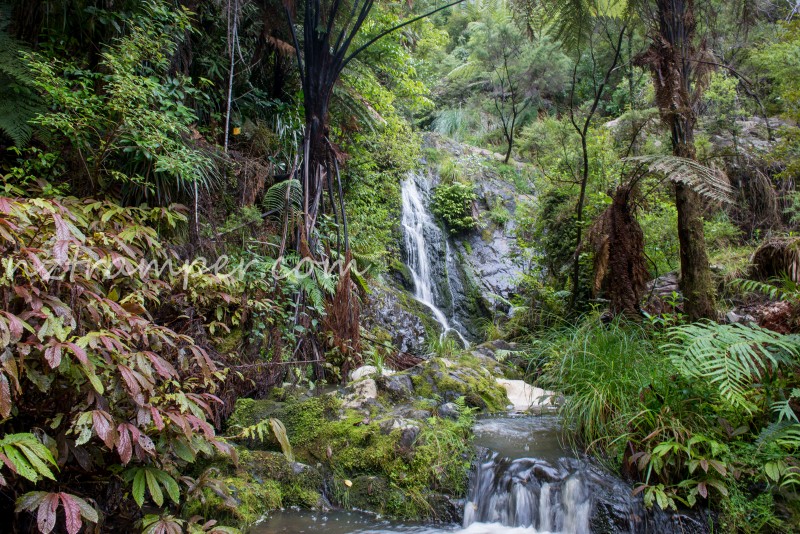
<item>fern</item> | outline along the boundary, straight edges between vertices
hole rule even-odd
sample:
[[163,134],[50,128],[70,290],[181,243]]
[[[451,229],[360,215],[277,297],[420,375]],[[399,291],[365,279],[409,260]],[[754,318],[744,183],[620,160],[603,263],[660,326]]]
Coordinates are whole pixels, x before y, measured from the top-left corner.
[[720,170],[714,167],[708,167],[692,159],[677,157],[678,156],[647,155],[625,158],[624,161],[636,163],[647,167],[650,172],[663,174],[672,182],[686,185],[701,195],[713,201],[732,203],[734,198],[733,190],[726,175]]
[[779,366],[795,361],[800,353],[800,344],[794,336],[785,336],[759,327],[740,324],[721,325],[714,323],[697,323],[673,328],[669,333],[671,340],[665,347],[672,362],[684,376],[707,381],[717,387],[721,397],[734,407],[752,411],[752,406],[747,397],[748,390],[767,375],[776,371]]
[[264,196],[263,205],[268,213],[274,215],[279,219],[288,213],[290,219],[294,218],[295,214],[300,213],[303,198],[301,185],[298,179],[290,179],[272,185],[267,191]]
[[9,36],[5,28],[7,24],[5,13],[0,11],[0,132],[4,133],[17,146],[23,146],[27,144],[32,134],[32,125],[28,122],[42,110],[41,102],[32,87],[32,80],[29,72],[21,60],[20,54],[26,50],[24,44]]
[[800,297],[800,288],[797,283],[791,280],[787,276],[782,279],[774,279],[772,283],[753,280],[739,279],[735,279],[730,283],[732,287],[737,288],[744,292],[763,294],[772,300],[793,301]]
[[239,433],[231,437],[234,439],[251,439],[261,441],[265,441],[270,432],[274,435],[281,447],[283,454],[290,463],[294,461],[293,451],[284,425],[278,418],[267,418],[251,426],[243,427]]

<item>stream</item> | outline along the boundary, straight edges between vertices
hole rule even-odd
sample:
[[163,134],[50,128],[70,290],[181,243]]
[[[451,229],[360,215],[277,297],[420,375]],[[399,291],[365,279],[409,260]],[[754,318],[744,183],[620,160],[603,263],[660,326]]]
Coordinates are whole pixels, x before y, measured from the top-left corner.
[[694,518],[678,514],[645,511],[640,499],[631,496],[631,486],[583,458],[577,457],[560,443],[561,432],[557,415],[494,417],[479,419],[474,426],[477,455],[470,473],[468,496],[465,500],[462,524],[424,524],[392,521],[366,512],[337,510],[322,512],[289,509],[273,514],[252,530],[252,534],[305,533],[346,534],[446,534],[543,534],[656,533],[660,534],[705,532],[703,525]]

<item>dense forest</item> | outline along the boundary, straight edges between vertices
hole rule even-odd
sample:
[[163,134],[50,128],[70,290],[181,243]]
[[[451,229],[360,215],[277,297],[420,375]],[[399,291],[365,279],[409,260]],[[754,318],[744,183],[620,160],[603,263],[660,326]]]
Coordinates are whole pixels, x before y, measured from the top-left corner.
[[[800,527],[800,98],[800,3],[790,0],[424,0],[404,2],[357,0],[0,0],[0,514],[5,532],[271,533],[270,517],[281,510],[366,510],[394,520],[424,522],[437,532],[503,531],[618,532],[688,532],[796,532]],[[526,504],[519,491],[492,485],[494,495],[514,495],[506,516],[482,501],[479,427],[502,419],[538,428],[536,416],[508,416],[509,409],[556,421],[566,460],[512,475],[540,504]],[[592,484],[605,476],[631,512],[619,513]]]

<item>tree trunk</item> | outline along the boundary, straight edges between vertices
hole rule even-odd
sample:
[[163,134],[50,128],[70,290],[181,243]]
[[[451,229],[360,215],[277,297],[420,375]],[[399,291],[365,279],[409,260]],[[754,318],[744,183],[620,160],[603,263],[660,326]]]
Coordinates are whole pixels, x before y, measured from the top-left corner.
[[504,159],[504,164],[508,164],[512,152],[513,144],[513,134],[507,139],[508,147],[507,145],[507,150]]
[[[695,74],[693,67],[698,54],[694,46],[696,25],[694,14],[694,0],[655,0],[657,29],[649,50],[637,58],[637,63],[649,67],[654,81],[657,103],[663,123],[670,128],[673,153],[676,157],[696,159],[693,134],[696,118],[694,103],[699,100],[699,88],[692,82]],[[685,300],[684,309],[691,321],[706,318],[715,318],[715,299],[705,241],[702,216],[702,199],[696,192],[683,183],[675,183],[675,189],[681,268],[681,287]]]
[[716,314],[714,293],[705,242],[701,207],[702,201],[699,195],[692,189],[682,184],[675,184],[675,194],[678,217],[678,233],[680,248],[681,278],[680,284],[685,299],[684,308],[690,319],[694,321],[703,318],[714,318]]

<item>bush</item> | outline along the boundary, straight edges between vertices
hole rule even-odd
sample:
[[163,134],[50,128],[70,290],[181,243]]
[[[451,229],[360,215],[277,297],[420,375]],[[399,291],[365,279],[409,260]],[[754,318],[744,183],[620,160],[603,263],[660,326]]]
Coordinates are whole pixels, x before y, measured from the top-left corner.
[[92,496],[107,515],[115,515],[116,505],[104,501],[107,489],[96,480],[112,480],[117,473],[128,484],[133,501],[142,507],[147,499],[159,506],[181,501],[179,482],[186,466],[202,455],[231,452],[230,446],[217,438],[210,422],[219,399],[214,395],[225,376],[222,366],[188,334],[177,329],[193,325],[170,314],[169,327],[154,321],[162,307],[180,309],[181,298],[199,313],[219,307],[221,317],[231,282],[200,271],[196,264],[156,276],[141,265],[168,260],[170,256],[149,224],[173,227],[186,218],[172,210],[125,208],[103,202],[70,198],[54,200],[0,197],[0,252],[3,274],[0,278],[0,417],[1,483],[17,500],[17,510],[38,513],[40,530],[48,533],[62,508],[71,533],[84,520],[98,523],[98,510],[86,500]]
[[444,184],[437,186],[433,194],[432,211],[443,220],[452,235],[477,228],[478,222],[472,215],[472,202],[478,198],[471,185],[457,182],[450,184]]
[[[575,434],[576,442],[605,456],[613,464],[640,482],[635,492],[643,492],[645,504],[669,508],[705,501],[723,509],[721,524],[740,528],[746,516],[777,532],[786,527],[776,515],[782,501],[796,505],[800,474],[796,456],[800,443],[800,421],[794,408],[800,395],[797,379],[800,339],[749,326],[700,323],[673,327],[665,332],[644,326],[615,322],[605,327],[593,316],[581,323],[534,342],[534,352],[548,360],[540,384],[566,395],[561,414]],[[754,486],[769,488],[770,498],[746,497]]]

